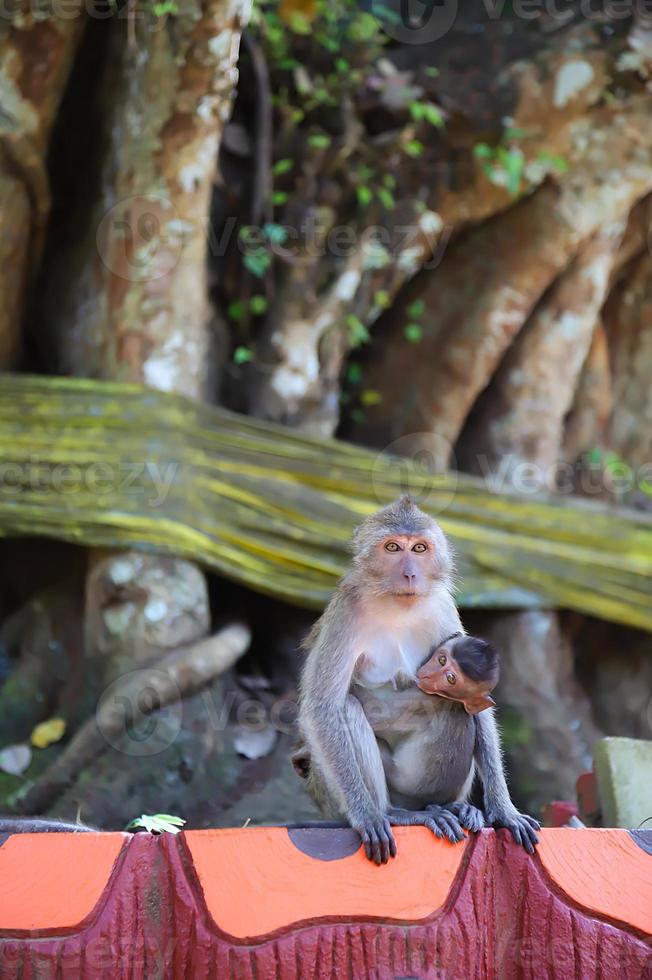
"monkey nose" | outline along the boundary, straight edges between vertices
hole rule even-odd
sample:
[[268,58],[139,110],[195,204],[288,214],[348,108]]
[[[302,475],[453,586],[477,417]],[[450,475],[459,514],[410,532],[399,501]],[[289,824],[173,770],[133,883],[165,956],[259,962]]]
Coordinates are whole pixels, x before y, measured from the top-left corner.
[[413,583],[416,578],[416,574],[408,571],[405,571],[403,574],[410,584],[414,584]]

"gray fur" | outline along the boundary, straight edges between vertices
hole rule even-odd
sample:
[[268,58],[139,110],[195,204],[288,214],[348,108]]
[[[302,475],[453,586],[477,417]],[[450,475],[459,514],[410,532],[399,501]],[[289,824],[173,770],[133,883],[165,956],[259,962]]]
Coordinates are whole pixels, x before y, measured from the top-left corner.
[[[310,760],[307,789],[328,817],[343,817],[361,834],[368,857],[380,864],[396,852],[390,824],[421,824],[455,842],[463,837],[461,823],[475,831],[484,823],[478,810],[466,804],[476,765],[483,781],[488,822],[509,827],[517,840],[528,847],[535,822],[519,815],[510,800],[504,776],[499,738],[491,709],[470,717],[459,703],[422,693],[415,685],[416,671],[440,642],[463,628],[452,595],[452,561],[449,546],[439,526],[405,497],[366,520],[354,534],[354,563],[305,643],[308,653],[300,685],[299,729]],[[421,536],[431,544],[423,566],[426,591],[409,608],[392,593],[385,595],[380,542],[391,536]]]

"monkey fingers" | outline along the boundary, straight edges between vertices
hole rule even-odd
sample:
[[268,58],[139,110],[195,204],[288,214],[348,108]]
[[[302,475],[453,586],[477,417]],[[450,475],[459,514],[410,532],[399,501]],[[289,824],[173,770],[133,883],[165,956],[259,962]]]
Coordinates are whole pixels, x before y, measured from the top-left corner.
[[539,840],[537,832],[540,828],[540,823],[528,815],[515,811],[492,818],[487,814],[487,822],[493,827],[503,827],[509,830],[515,842],[521,846],[530,854],[534,853],[535,846]]
[[444,807],[432,804],[425,811],[413,811],[402,808],[390,808],[388,815],[392,824],[402,826],[413,826],[418,825],[427,827],[438,837],[447,839],[452,843],[457,843],[466,837],[457,817]]
[[[461,802],[454,802],[446,805],[445,809],[449,811],[456,816],[459,822],[463,827],[472,832],[477,832],[485,826],[484,816],[481,810],[467,803]],[[425,809],[430,810],[437,805],[431,804]]]
[[382,816],[363,818],[359,821],[352,821],[352,826],[360,835],[367,858],[378,865],[387,863],[390,857],[395,857],[397,852],[396,844],[389,820]]

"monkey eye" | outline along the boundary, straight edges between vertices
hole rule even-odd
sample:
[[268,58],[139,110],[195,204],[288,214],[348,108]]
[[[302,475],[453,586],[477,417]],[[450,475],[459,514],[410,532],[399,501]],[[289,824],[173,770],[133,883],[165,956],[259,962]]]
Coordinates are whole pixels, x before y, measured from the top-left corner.
[[427,551],[427,546],[424,542],[419,542],[413,546],[412,550],[417,553],[422,553]]
[[454,685],[456,682],[456,677],[454,673],[453,672],[449,672],[446,674],[446,678],[449,684]]
[[438,659],[439,663],[443,666],[447,663],[447,659],[445,654],[441,654]]
[[390,541],[385,544],[385,550],[389,552],[396,552],[400,550],[399,545],[394,541]]

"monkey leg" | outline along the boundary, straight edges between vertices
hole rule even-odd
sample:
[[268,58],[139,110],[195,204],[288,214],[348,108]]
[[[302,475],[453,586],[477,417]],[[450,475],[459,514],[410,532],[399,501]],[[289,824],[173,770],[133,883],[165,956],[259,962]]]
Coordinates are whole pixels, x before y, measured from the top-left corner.
[[346,701],[346,718],[354,748],[354,753],[364,781],[375,804],[384,812],[389,807],[389,796],[382,756],[374,733],[364,713],[362,706],[356,697],[349,695]]
[[388,812],[389,819],[391,824],[401,826],[412,826],[416,825],[428,827],[438,838],[446,838],[452,843],[457,843],[465,838],[464,830],[456,816],[448,807],[433,804],[423,811],[414,811],[397,807],[391,807]]
[[[476,807],[464,802],[453,802],[442,807],[452,813],[463,827],[472,832],[476,832],[482,829],[485,825],[485,820],[482,811]],[[426,811],[437,810],[442,810],[441,806],[435,804],[431,804],[426,807]]]

